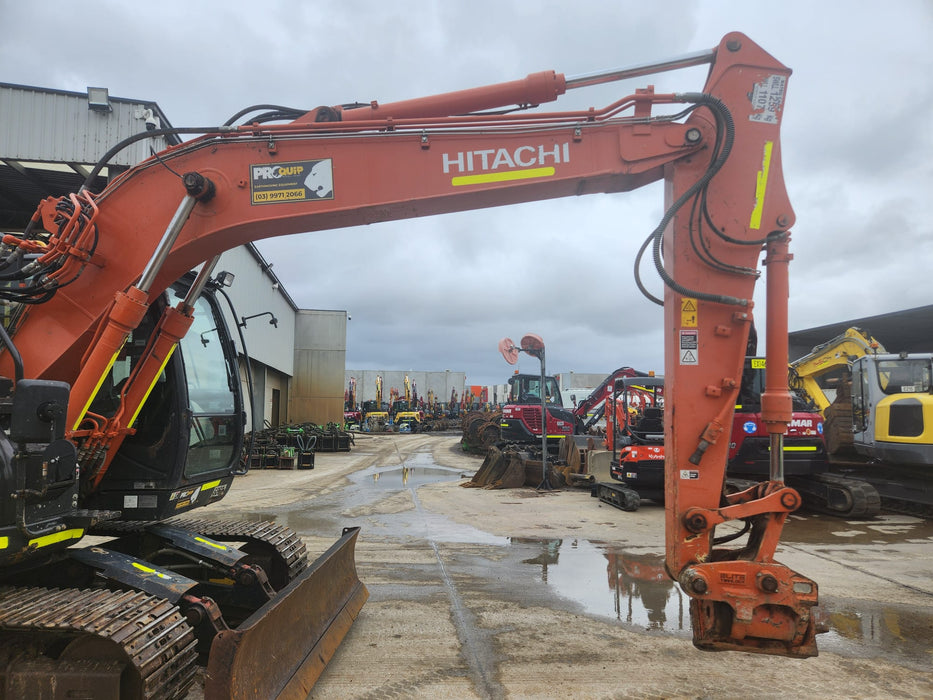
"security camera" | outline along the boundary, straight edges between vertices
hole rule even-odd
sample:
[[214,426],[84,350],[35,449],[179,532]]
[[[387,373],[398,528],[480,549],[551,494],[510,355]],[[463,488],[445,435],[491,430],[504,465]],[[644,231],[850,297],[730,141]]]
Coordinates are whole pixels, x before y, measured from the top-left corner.
[[279,287],[279,283],[278,282],[274,282],[272,285],[272,290],[274,291],[278,291]]
[[152,109],[146,108],[144,109],[139,109],[136,111],[134,116],[138,119],[144,120],[146,130],[151,131],[159,129],[161,126],[159,118],[154,113]]

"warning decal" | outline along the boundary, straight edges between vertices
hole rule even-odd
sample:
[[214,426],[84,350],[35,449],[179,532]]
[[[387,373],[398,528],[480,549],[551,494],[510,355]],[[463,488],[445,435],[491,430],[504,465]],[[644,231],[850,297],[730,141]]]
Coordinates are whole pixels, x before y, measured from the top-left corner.
[[328,159],[283,163],[272,165],[250,165],[251,204],[255,205],[318,200],[329,200],[334,198],[332,159]]
[[687,298],[685,297],[681,299],[681,326],[686,327],[697,327],[697,300],[693,298]]
[[698,330],[688,329],[682,329],[680,332],[680,343],[679,347],[680,365],[698,365]]

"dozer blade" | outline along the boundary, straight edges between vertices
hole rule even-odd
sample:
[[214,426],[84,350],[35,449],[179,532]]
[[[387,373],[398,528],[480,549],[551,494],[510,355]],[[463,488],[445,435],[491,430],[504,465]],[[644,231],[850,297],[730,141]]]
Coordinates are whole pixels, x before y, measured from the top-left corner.
[[346,528],[342,537],[272,599],[234,630],[222,630],[213,640],[207,666],[204,693],[205,700],[277,698],[281,700],[305,699],[342,641],[369,595],[365,586],[358,578],[355,562],[355,543],[360,529]]

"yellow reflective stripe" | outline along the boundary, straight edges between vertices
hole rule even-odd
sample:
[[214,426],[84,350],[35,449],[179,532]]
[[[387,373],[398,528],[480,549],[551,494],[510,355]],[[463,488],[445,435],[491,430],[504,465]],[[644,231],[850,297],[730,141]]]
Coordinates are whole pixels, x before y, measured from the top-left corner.
[[221,550],[226,551],[228,547],[219,543],[200,537],[194,537],[195,541],[217,548]]
[[9,538],[7,537],[0,537],[0,549],[5,549],[9,547]]
[[132,566],[146,573],[155,574],[157,577],[168,580],[172,580],[172,577],[161,572],[153,568],[145,566],[137,562],[132,562]]
[[763,207],[773,148],[773,142],[767,141],[764,145],[764,150],[762,162],[762,169],[758,172],[757,177],[755,196],[756,196],[756,203],[752,212],[749,227],[756,230],[760,229]]
[[221,481],[220,479],[214,481],[206,483],[201,487],[203,491],[209,490],[214,488],[220,485]]
[[811,452],[817,450],[817,446],[785,446],[783,451],[800,452]]
[[547,177],[553,176],[556,171],[554,167],[549,166],[547,167],[516,171],[510,171],[453,177],[450,183],[454,186],[458,186],[500,182]]
[[72,539],[80,539],[84,534],[84,529],[70,529],[33,539],[28,542],[28,546],[39,548]]
[[119,348],[109,361],[103,373],[98,381],[86,403],[78,416],[76,421],[71,430],[77,430],[88,410],[91,404],[98,393],[103,383],[108,376],[115,362],[121,353],[126,340],[121,344]]
[[155,385],[162,373],[165,367],[172,356],[178,344],[174,344],[170,349],[146,392],[128,424],[127,427],[132,427],[142,408],[145,404]]

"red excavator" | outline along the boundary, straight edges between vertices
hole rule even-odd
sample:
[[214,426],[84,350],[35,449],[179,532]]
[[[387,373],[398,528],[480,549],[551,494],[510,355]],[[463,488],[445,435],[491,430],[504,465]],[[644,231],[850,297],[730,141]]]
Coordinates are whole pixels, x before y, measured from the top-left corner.
[[[559,197],[625,192],[664,180],[665,213],[637,256],[649,255],[663,285],[663,298],[641,290],[664,309],[666,569],[689,596],[695,645],[706,650],[731,649],[802,657],[816,655],[818,585],[774,560],[783,523],[801,497],[784,483],[781,445],[793,408],[786,381],[789,244],[794,217],[782,179],[780,131],[790,70],[741,33],[730,33],[715,48],[661,63],[577,77],[546,71],[512,82],[394,103],[351,104],[310,109],[246,108],[222,126],[148,130],[115,145],[87,175],[92,184],[113,154],[131,142],[169,133],[199,134],[119,174],[99,193],[88,189],[43,201],[24,232],[2,237],[0,294],[7,305],[0,365],[0,638],[4,683],[78,693],[91,665],[102,684],[126,697],[182,697],[192,684],[199,648],[207,658],[205,697],[265,697],[306,695],[366,597],[345,541],[329,566],[296,574],[267,539],[216,525],[214,537],[195,524],[165,519],[221,499],[233,478],[244,426],[228,359],[196,353],[215,349],[205,296],[220,252],[258,239]],[[767,267],[767,380],[761,410],[772,447],[770,479],[738,494],[723,494],[730,425],[740,382],[761,252]],[[704,86],[696,92],[657,93],[650,84],[601,108],[557,111],[530,109],[574,89],[700,64],[710,66]],[[171,287],[195,267],[200,271],[178,300]],[[94,548],[72,546],[91,531],[109,533]],[[247,543],[235,549],[220,537]],[[270,581],[281,568],[280,590]]]
[[[612,394],[616,379],[623,377],[649,376],[649,374],[627,367],[621,367],[612,373],[586,397],[571,408],[564,407],[557,377],[545,376],[545,390],[547,413],[546,423],[548,440],[556,443],[563,437],[575,435],[582,436],[603,417],[606,401]],[[509,391],[506,403],[503,407],[500,428],[501,441],[528,444],[541,443],[541,424],[540,375],[516,373],[508,379]]]

